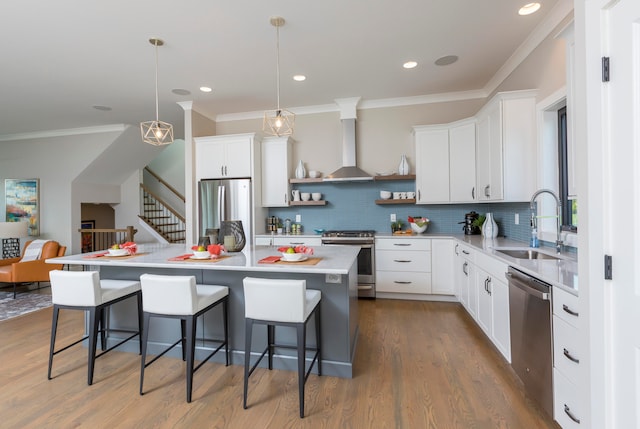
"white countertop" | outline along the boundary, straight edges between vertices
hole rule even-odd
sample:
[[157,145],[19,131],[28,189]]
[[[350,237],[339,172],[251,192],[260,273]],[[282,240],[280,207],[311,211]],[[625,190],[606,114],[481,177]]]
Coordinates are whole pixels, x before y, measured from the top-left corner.
[[[477,250],[496,258],[509,265],[554,286],[559,287],[572,294],[578,295],[578,271],[577,254],[566,252],[560,254],[561,259],[539,259],[531,260],[517,259],[504,254],[493,248],[509,248],[526,249],[530,248],[524,243],[504,238],[485,239],[480,235],[446,234],[430,234],[394,235],[390,233],[376,234],[376,238],[422,238],[427,239],[450,238],[471,246]],[[555,255],[555,248],[541,247],[533,250]]]
[[78,265],[137,267],[201,269],[214,270],[278,272],[347,275],[356,259],[359,249],[353,246],[331,247],[314,246],[314,256],[322,259],[315,265],[305,265],[301,263],[273,264],[257,263],[263,258],[270,256],[280,255],[276,247],[266,246],[247,246],[242,252],[228,253],[229,257],[216,262],[182,261],[169,261],[170,258],[186,254],[191,252],[190,248],[182,244],[139,244],[138,253],[135,257],[124,257],[120,259],[115,257],[86,258],[87,254],[72,255],[47,259],[47,263]]

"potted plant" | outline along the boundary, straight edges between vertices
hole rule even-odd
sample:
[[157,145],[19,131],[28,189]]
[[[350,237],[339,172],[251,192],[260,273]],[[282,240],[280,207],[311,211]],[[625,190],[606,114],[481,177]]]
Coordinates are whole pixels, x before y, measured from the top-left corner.
[[477,233],[479,234],[486,219],[486,216],[482,214],[481,214],[472,222],[472,226]]
[[391,227],[392,233],[397,232],[395,231],[400,231],[402,230],[403,222],[400,220],[398,220],[394,222],[391,222]]

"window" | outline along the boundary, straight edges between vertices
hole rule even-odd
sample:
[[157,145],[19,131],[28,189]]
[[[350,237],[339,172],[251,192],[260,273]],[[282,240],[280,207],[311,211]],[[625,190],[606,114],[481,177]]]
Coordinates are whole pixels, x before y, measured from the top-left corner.
[[568,147],[567,132],[567,114],[566,107],[562,107],[558,112],[557,125],[558,123],[558,154],[559,176],[559,183],[560,197],[562,204],[562,229],[567,231],[577,232],[577,198],[569,195]]

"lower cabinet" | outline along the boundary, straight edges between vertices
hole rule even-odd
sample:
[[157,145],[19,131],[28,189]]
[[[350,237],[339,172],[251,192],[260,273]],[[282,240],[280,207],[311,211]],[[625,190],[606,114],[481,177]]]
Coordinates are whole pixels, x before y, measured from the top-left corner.
[[455,285],[454,276],[452,276],[454,260],[453,253],[454,242],[450,239],[431,239],[431,252],[432,282],[431,290],[432,294],[447,295],[455,295]]
[[296,246],[300,245],[309,246],[322,246],[322,241],[320,237],[308,236],[300,236],[290,235],[282,236],[260,235],[256,235],[255,240],[256,245],[279,246]]
[[477,296],[475,292],[475,276],[474,251],[471,247],[458,243],[454,244],[454,274],[453,276],[455,283],[456,296],[470,315],[475,319],[477,312]]
[[562,428],[581,428],[580,422],[584,420],[586,410],[581,403],[579,392],[584,388],[580,375],[580,365],[584,363],[585,352],[581,349],[578,341],[580,312],[578,305],[578,297],[554,286],[552,293],[553,315],[553,342],[554,354],[553,358],[554,366],[553,374],[554,388],[554,418]]
[[390,238],[376,238],[375,258],[376,270],[376,293],[431,294],[431,240],[419,238]]

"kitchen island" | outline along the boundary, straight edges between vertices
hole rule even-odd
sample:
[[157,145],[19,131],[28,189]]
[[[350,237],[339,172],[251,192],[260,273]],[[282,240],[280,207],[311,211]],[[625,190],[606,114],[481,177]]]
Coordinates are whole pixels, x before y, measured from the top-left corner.
[[[322,321],[322,372],[326,375],[348,378],[353,377],[353,364],[358,333],[357,294],[357,259],[358,249],[350,246],[315,247],[312,260],[295,263],[259,263],[263,258],[280,255],[275,247],[265,246],[246,247],[242,252],[230,253],[216,261],[204,260],[170,260],[191,252],[184,244],[140,244],[136,255],[120,257],[90,257],[100,253],[75,255],[47,259],[48,263],[65,264],[71,269],[99,270],[101,278],[138,280],[140,275],[146,273],[170,275],[194,275],[198,284],[222,285],[229,287],[229,340],[233,364],[244,364],[244,309],[243,278],[248,276],[268,278],[305,279],[308,288],[322,291],[321,313]],[[201,318],[198,323],[198,336],[196,358],[203,358],[216,344],[204,340],[222,337],[221,309],[215,309]],[[156,354],[180,337],[179,324],[172,320],[152,318],[148,349],[150,354]],[[108,323],[111,329],[131,329],[137,324],[135,302],[124,301],[111,307]],[[297,370],[294,351],[278,348],[273,367]],[[266,331],[256,328],[253,337],[252,353],[260,353],[266,345]],[[295,330],[286,328],[277,328],[277,343],[295,344]],[[138,353],[138,344],[134,340],[123,345],[120,349]],[[308,325],[308,343],[315,344],[313,320]],[[109,332],[109,343],[116,343],[122,337],[116,332]],[[224,355],[215,355],[212,360],[224,363]],[[179,348],[169,352],[176,357],[181,357]]]

